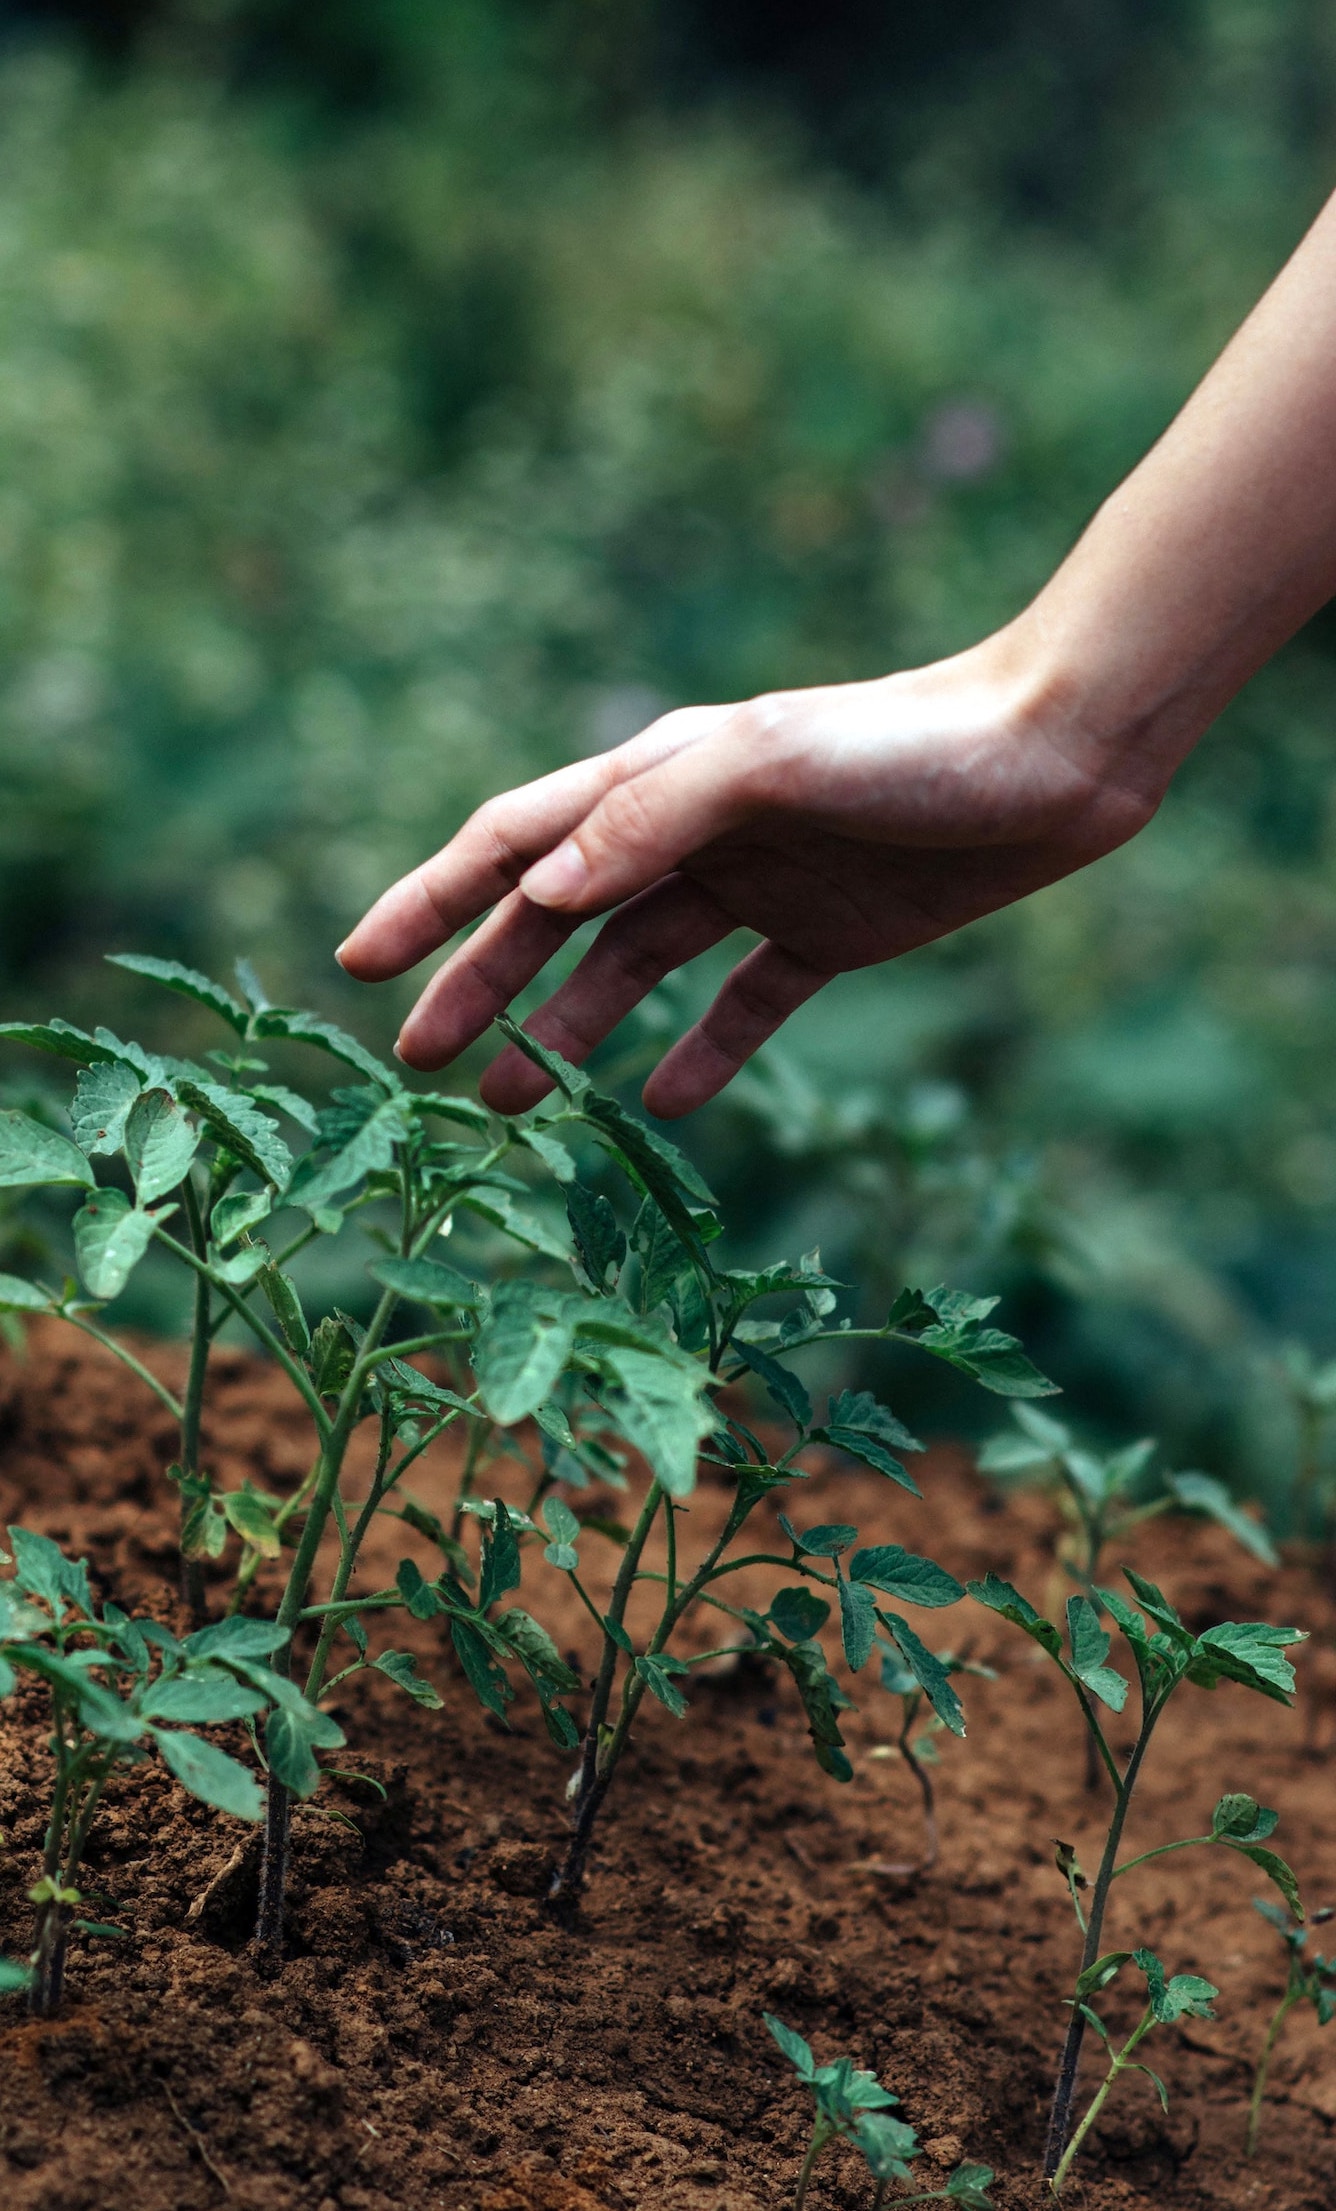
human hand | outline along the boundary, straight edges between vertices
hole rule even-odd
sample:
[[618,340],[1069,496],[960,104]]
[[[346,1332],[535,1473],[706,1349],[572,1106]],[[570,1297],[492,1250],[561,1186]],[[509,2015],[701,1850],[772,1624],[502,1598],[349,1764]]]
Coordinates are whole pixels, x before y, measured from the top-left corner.
[[[346,971],[367,982],[400,974],[490,908],[490,915],[433,977],[404,1023],[398,1049],[410,1067],[439,1069],[475,1041],[590,914],[613,910],[591,949],[526,1027],[576,1064],[667,974],[742,927],[764,940],[738,962],[703,1019],[672,1047],[645,1083],[644,1105],[658,1117],[679,1117],[717,1093],[791,1012],[839,972],[880,962],[935,939],[1072,871],[1124,841],[1147,821],[1162,793],[1116,782],[1096,742],[1066,722],[1053,687],[1034,681],[1008,632],[986,645],[929,668],[858,684],[776,694],[738,705],[673,711],[625,745],[486,802],[442,850],[386,891],[338,950]],[[510,1046],[486,1070],[481,1093],[499,1112],[525,1111],[551,1086],[538,1068]]]

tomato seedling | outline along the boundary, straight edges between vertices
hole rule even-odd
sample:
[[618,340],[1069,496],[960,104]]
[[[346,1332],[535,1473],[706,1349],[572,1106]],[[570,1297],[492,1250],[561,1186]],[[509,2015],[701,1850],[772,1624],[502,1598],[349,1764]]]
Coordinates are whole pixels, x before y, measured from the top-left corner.
[[1140,1690],[1140,1721],[1133,1746],[1121,1768],[1105,1736],[1095,1705],[1120,1714],[1128,1700],[1128,1679],[1107,1663],[1111,1640],[1090,1597],[1074,1595],[1066,1606],[1067,1640],[1013,1586],[993,1574],[968,1585],[970,1596],[1026,1632],[1050,1658],[1074,1692],[1115,1797],[1087,1910],[1081,1903],[1082,1877],[1066,1845],[1057,1853],[1084,1940],[1075,1998],[1051,2106],[1044,2162],[1046,2179],[1071,2169],[1066,2155],[1081,2049],[1088,2020],[1083,2000],[1091,1973],[1101,1960],[1100,1941],[1112,1881],[1151,1859],[1190,1847],[1218,1845],[1242,1854],[1268,1874],[1298,1918],[1303,1916],[1296,1880],[1287,1863],[1266,1846],[1278,1816],[1244,1793],[1225,1794],[1217,1803],[1208,1833],[1153,1847],[1119,1864],[1117,1856],[1143,1761],[1169,1701],[1185,1683],[1212,1690],[1226,1680],[1288,1705],[1295,1675],[1282,1650],[1305,1640],[1302,1631],[1259,1623],[1220,1623],[1195,1636],[1156,1585],[1128,1568],[1125,1574],[1142,1609],[1138,1610],[1117,1592],[1101,1588],[1095,1593],[1131,1650]]
[[[1254,2075],[1246,2137],[1246,2154],[1253,2156],[1256,2151],[1268,2073],[1279,2037],[1290,2012],[1303,2003],[1312,2003],[1319,2024],[1325,2027],[1336,2014],[1336,1955],[1328,1959],[1319,1954],[1304,1956],[1310,1930],[1293,1912],[1264,1899],[1254,1899],[1255,1908],[1275,1927],[1285,1944],[1287,1967],[1286,1987],[1268,2025]],[[1336,1916],[1330,1907],[1312,1913],[1312,1924],[1326,1923]]]
[[[922,1857],[916,1862],[865,1861],[862,1870],[900,1878],[919,1877],[929,1872],[937,1862],[940,1846],[932,1768],[941,1762],[935,1738],[950,1726],[948,1720],[934,1708],[924,1713],[925,1691],[916,1674],[907,1666],[897,1646],[879,1633],[874,1642],[880,1658],[880,1685],[901,1702],[901,1723],[894,1752],[889,1745],[869,1755],[899,1756],[914,1777],[922,1803],[925,1845]],[[945,1677],[964,1672],[985,1679],[996,1679],[995,1669],[972,1662],[947,1649],[934,1654]]]
[[803,2211],[813,2171],[825,2148],[841,2138],[860,2151],[876,2184],[872,2211],[880,2211],[889,2201],[899,2206],[945,2200],[960,2205],[963,2211],[995,2211],[987,2190],[994,2177],[990,2167],[961,2163],[942,2186],[888,2197],[891,2180],[915,2180],[910,2161],[920,2153],[915,2129],[888,2114],[901,2100],[877,2081],[875,2075],[842,2058],[818,2067],[806,2039],[771,2013],[762,2014],[764,2023],[801,2082],[811,2091],[814,2105],[813,2129],[796,2185],[793,2211]]
[[0,1959],[0,1991],[26,1990],[33,2015],[48,2017],[60,2003],[70,1932],[115,1936],[125,1931],[74,1916],[84,1900],[76,1884],[102,1789],[113,1770],[140,1763],[154,1750],[190,1795],[237,1818],[259,1821],[265,1800],[254,1774],[195,1728],[247,1720],[268,1709],[271,1745],[281,1730],[292,1747],[288,1763],[301,1794],[309,1794],[319,1778],[309,1746],[341,1743],[342,1732],[269,1662],[287,1644],[288,1632],[274,1623],[237,1617],[216,1623],[180,1641],[164,1626],[93,1602],[86,1561],[70,1561],[50,1539],[21,1527],[10,1527],[14,1573],[0,1584],[0,1696],[14,1693],[21,1670],[43,1683],[50,1700],[53,1790],[40,1878],[29,1894],[38,1911],[33,1951],[27,1963]]
[[[1186,2016],[1214,2018],[1211,2002],[1220,1992],[1209,1982],[1194,1974],[1178,1973],[1167,1979],[1158,1956],[1144,1947],[1132,1952],[1112,1952],[1095,1961],[1077,1980],[1076,2014],[1100,2036],[1110,2060],[1104,2078],[1063,2151],[1049,2186],[1057,2198],[1084,2141],[1121,2075],[1130,2068],[1147,2076],[1154,2087],[1163,2110],[1168,2111],[1168,2094],[1160,2077],[1133,2054],[1157,2024],[1171,2024]],[[1148,2001],[1138,2022],[1119,2049],[1115,2049],[1110,2034],[1088,1999],[1110,1984],[1129,1961],[1137,1967],[1147,1981]]]

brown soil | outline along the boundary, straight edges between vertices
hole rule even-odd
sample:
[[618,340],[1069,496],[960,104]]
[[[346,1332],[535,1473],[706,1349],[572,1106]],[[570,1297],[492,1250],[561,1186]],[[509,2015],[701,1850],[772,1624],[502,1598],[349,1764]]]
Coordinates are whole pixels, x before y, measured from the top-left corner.
[[[549,1746],[533,1703],[520,1697],[509,1735],[480,1715],[431,1627],[393,1626],[447,1696],[443,1713],[421,1712],[377,1675],[340,1691],[350,1764],[385,1784],[334,1783],[298,1815],[290,1959],[276,1985],[256,1980],[244,1947],[256,1873],[252,1832],[188,1801],[150,1766],[112,1787],[89,1868],[132,1939],[75,1949],[65,2017],[28,2025],[12,2000],[0,2012],[0,2203],[14,2211],[88,2211],[112,2197],[141,2211],[641,2211],[776,2211],[790,2202],[806,2131],[805,2101],[759,2023],[765,2007],[801,2028],[822,2058],[847,2052],[889,2081],[925,2142],[925,2186],[964,2156],[994,2165],[1002,2211],[1039,2211],[1036,2155],[1078,1942],[1052,1838],[1096,1855],[1100,1805],[1080,1788],[1080,1741],[1066,1692],[1020,1637],[978,1611],[920,1623],[935,1642],[967,1631],[1001,1678],[967,1682],[970,1740],[947,1745],[939,1772],[943,1857],[927,1881],[889,1880],[863,1869],[867,1859],[913,1859],[921,1842],[911,1776],[885,1746],[899,1709],[864,1675],[847,1731],[856,1779],[843,1788],[818,1773],[788,1687],[745,1667],[697,1679],[687,1723],[653,1709],[607,1807],[583,1924],[571,1935],[545,1924],[536,1901],[563,1833],[567,1759]],[[1143,2080],[1121,2089],[1069,2198],[1082,2211],[1316,2211],[1329,2204],[1336,2041],[1296,2014],[1277,2062],[1261,2158],[1240,2155],[1249,2062],[1283,1977],[1277,1941],[1248,1904],[1261,1878],[1226,1852],[1200,1852],[1153,1865],[1121,1885],[1107,1940],[1150,1945],[1221,1984],[1220,2019],[1162,2031],[1149,2053],[1172,2092],[1167,2120]],[[1334,1609],[1302,1569],[1257,1569],[1215,1530],[1155,1524],[1138,1551],[1194,1623],[1267,1616],[1318,1630],[1295,1714],[1235,1690],[1184,1692],[1152,1755],[1134,1819],[1134,1848],[1203,1828],[1220,1790],[1245,1787],[1283,1811],[1279,1840],[1315,1901],[1336,1889],[1327,1846],[1333,1767],[1304,1746],[1331,1665]],[[111,1358],[52,1327],[0,1367],[0,1504],[91,1557],[103,1594],[171,1613],[170,1424]],[[1048,1508],[1031,1497],[1001,1509],[949,1452],[935,1455],[922,1505],[864,1473],[833,1465],[802,1488],[800,1517],[855,1520],[868,1540],[901,1540],[971,1574],[992,1565],[1041,1600],[1056,1589]],[[306,1433],[280,1376],[224,1354],[209,1416],[209,1449],[219,1474],[281,1489],[302,1472]],[[48,1761],[37,1699],[21,1691],[0,1729],[0,1937],[10,1954],[25,1948]],[[565,1580],[526,1555],[525,1598],[589,1671],[593,1639]],[[819,2170],[812,2211],[871,2203],[862,2162],[836,2147]],[[368,1566],[369,1587],[422,1544],[387,1521]],[[707,1486],[692,1503],[691,1544],[717,1525],[724,1493]],[[453,1493],[445,1455],[422,1471],[417,1494],[438,1505]],[[144,1354],[172,1376],[179,1355],[159,1345]]]

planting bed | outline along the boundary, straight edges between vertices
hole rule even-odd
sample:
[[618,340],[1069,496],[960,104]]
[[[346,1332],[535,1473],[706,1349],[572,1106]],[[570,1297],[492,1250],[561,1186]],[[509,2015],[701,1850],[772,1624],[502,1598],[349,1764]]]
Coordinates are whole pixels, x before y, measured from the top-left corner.
[[[583,1920],[571,1935],[548,1925],[537,1902],[564,1834],[569,1757],[547,1742],[534,1699],[522,1692],[506,1735],[459,1682],[438,1625],[395,1616],[394,1634],[446,1697],[444,1712],[423,1712],[374,1673],[335,1693],[351,1768],[379,1779],[332,1782],[296,1814],[290,1958],[276,1983],[256,1979],[244,1945],[254,1913],[258,1834],[182,1795],[156,1764],[111,1781],[86,1873],[129,1942],[73,1945],[66,2010],[56,2022],[27,2024],[16,1998],[0,2005],[0,2203],[14,2211],[88,2211],[112,2198],[142,2211],[466,2211],[780,2211],[790,2202],[811,2111],[759,2018],[766,2007],[803,2031],[821,2059],[847,2052],[894,2088],[927,2146],[921,2188],[965,2157],[995,2166],[998,2206],[1029,2211],[1050,2200],[1035,2176],[1078,1943],[1053,1838],[1094,1856],[1103,1800],[1085,1797],[1075,1702],[1032,1644],[974,1604],[916,1626],[998,1667],[997,1682],[965,1679],[969,1740],[947,1743],[938,1779],[943,1854],[923,1883],[868,1871],[867,1860],[911,1861],[922,1847],[916,1790],[892,1743],[900,1708],[864,1673],[845,1730],[856,1778],[842,1787],[816,1770],[792,1685],[746,1665],[694,1677],[686,1722],[649,1707],[600,1826]],[[1306,2009],[1292,2017],[1275,2066],[1259,2158],[1241,2156],[1251,2062],[1284,1979],[1279,1941],[1249,1906],[1262,1878],[1234,1853],[1209,1850],[1149,1865],[1116,1888],[1106,1937],[1217,1981],[1219,2018],[1161,2030],[1154,2060],[1172,2095],[1167,2119],[1144,2081],[1122,2087],[1063,2200],[1088,2211],[1319,2211],[1329,2205],[1336,2048]],[[1329,1836],[1336,1767],[1318,1753],[1336,1612],[1306,1570],[1265,1571],[1205,1523],[1153,1521],[1122,1554],[1156,1576],[1196,1630],[1223,1619],[1271,1618],[1314,1630],[1294,1713],[1234,1689],[1184,1690],[1161,1727],[1135,1804],[1130,1851],[1205,1827],[1222,1790],[1246,1788],[1281,1811],[1281,1845],[1312,1904],[1336,1900]],[[130,1374],[53,1323],[37,1325],[26,1361],[0,1360],[0,1509],[90,1559],[100,1595],[171,1618],[176,1505],[162,1478],[177,1432]],[[927,1461],[923,1503],[834,1458],[802,1488],[803,1517],[857,1522],[865,1542],[901,1541],[965,1576],[997,1569],[1039,1603],[1060,1601],[1048,1507],[1031,1496],[1001,1507],[955,1455]],[[308,1425],[285,1380],[253,1359],[221,1353],[207,1417],[205,1459],[223,1479],[283,1492],[303,1473]],[[11,1956],[28,1945],[48,1760],[37,1694],[24,1688],[0,1710],[0,1937]],[[526,1549],[523,1595],[588,1678],[595,1638],[568,1580]],[[837,2145],[817,2169],[810,2211],[871,2204],[863,2161]],[[364,1587],[391,1577],[400,1555],[436,1570],[427,1546],[398,1523],[377,1521],[366,1546]],[[452,1500],[454,1459],[442,1446],[415,1470],[414,1494],[439,1510]],[[720,1524],[726,1492],[708,1478],[690,1503],[692,1529]],[[604,1599],[618,1553],[591,1537],[584,1546],[593,1595]],[[1133,2023],[1135,1998],[1118,1984],[1103,2001],[1112,2024]],[[178,1383],[181,1355],[150,1345],[142,1356]],[[623,1513],[623,1500],[599,1491],[588,1504]]]

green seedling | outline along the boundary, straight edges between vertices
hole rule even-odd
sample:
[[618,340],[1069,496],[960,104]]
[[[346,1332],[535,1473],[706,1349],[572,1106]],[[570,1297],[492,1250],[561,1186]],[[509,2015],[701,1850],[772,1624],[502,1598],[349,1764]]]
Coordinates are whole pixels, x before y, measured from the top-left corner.
[[[120,963],[210,1010],[232,1030],[232,1046],[203,1065],[58,1022],[0,1024],[0,1033],[80,1066],[68,1135],[20,1113],[0,1117],[0,1185],[72,1187],[82,1200],[71,1224],[79,1283],[0,1279],[0,1307],[57,1315],[95,1334],[166,1402],[177,1403],[97,1318],[151,1247],[171,1255],[196,1283],[191,1375],[207,1376],[207,1346],[227,1320],[247,1330],[292,1382],[312,1421],[312,1468],[290,1498],[217,1489],[196,1456],[180,1469],[186,1550],[218,1558],[236,1541],[235,1611],[264,1563],[287,1565],[277,1624],[316,1636],[303,1688],[308,1705],[371,1664],[426,1706],[440,1695],[402,1652],[371,1657],[366,1621],[395,1608],[442,1624],[473,1693],[504,1721],[516,1666],[533,1682],[552,1741],[570,1751],[581,1738],[563,1699],[580,1685],[539,1623],[508,1599],[520,1584],[523,1548],[542,1543],[591,1609],[602,1642],[557,1908],[579,1896],[592,1826],[646,1691],[680,1716],[682,1676],[711,1653],[681,1657],[669,1640],[696,1603],[711,1603],[795,1679],[822,1765],[847,1778],[837,1716],[844,1702],[815,1638],[832,1606],[804,1584],[782,1591],[765,1617],[727,1606],[711,1585],[747,1561],[723,1556],[750,1514],[776,1487],[802,1478],[794,1459],[808,1443],[833,1445],[913,1491],[901,1454],[923,1448],[869,1393],[841,1391],[820,1420],[786,1359],[808,1345],[869,1339],[915,1345],[1006,1396],[1044,1396],[1053,1388],[988,1319],[994,1301],[941,1291],[904,1293],[879,1329],[827,1325],[838,1291],[813,1258],[752,1274],[720,1269],[711,1253],[721,1228],[710,1192],[688,1160],[578,1072],[505,1023],[507,1032],[551,1077],[554,1100],[520,1119],[498,1119],[472,1100],[407,1089],[400,1074],[319,1015],[273,1006],[243,965],[239,995],[177,963],[128,956]],[[907,1623],[878,1600],[933,1606],[957,1602],[962,1588],[942,1569],[895,1546],[858,1549],[856,1529],[786,1528],[792,1551],[770,1561],[832,1591],[850,1664],[866,1664],[879,1622],[949,1727],[964,1726],[954,1690]],[[646,1462],[652,1481],[632,1530],[599,1526],[624,1546],[607,1613],[592,1605],[579,1570],[580,1544],[597,1524],[579,1520],[566,1498],[592,1479],[621,1483],[628,1450]],[[350,1224],[368,1234],[374,1303],[364,1326],[340,1310],[309,1313],[289,1267],[300,1251]],[[258,1940],[260,1964],[272,1969],[281,1951],[291,1786],[274,1718]],[[352,1586],[366,1532],[388,1513],[436,1545],[443,1565],[432,1580],[406,1560],[392,1586],[360,1595]],[[679,1514],[703,1455],[735,1484],[735,1505],[721,1541],[688,1568],[678,1556]],[[468,1436],[458,1497],[448,1528],[411,1498],[403,1479],[424,1450],[453,1427]],[[714,1402],[718,1390],[749,1376],[769,1390],[795,1425],[796,1441],[780,1460]],[[322,1102],[271,1078],[260,1047],[304,1046],[358,1075]],[[486,1469],[498,1456],[524,1457],[535,1431],[541,1450],[526,1510],[485,1496]],[[628,1596],[646,1580],[662,1585],[660,1622],[639,1650],[624,1625]],[[372,1475],[350,1494],[348,1444],[364,1422],[376,1436]],[[481,1227],[491,1244],[446,1264],[440,1236]],[[599,1182],[611,1165],[636,1199],[624,1227]],[[666,1528],[667,1573],[644,1569],[645,1542],[658,1522]],[[326,1591],[313,1588],[320,1544],[332,1529],[338,1556]],[[798,1301],[783,1322],[757,1321],[752,1308],[774,1297]],[[532,1196],[535,1179],[560,1195],[564,1219]],[[446,1382],[413,1362],[433,1354]]]
[[[1246,2135],[1246,2153],[1251,2157],[1256,2151],[1269,2068],[1284,2024],[1291,2011],[1304,2002],[1312,2004],[1320,2025],[1325,2026],[1336,2014],[1336,1956],[1325,1960],[1319,1953],[1310,1958],[1304,1955],[1310,1931],[1293,1913],[1264,1898],[1254,1900],[1255,1908],[1276,1928],[1286,1946],[1287,1985],[1268,2026],[1255,2072]],[[1312,1913],[1312,1924],[1326,1923],[1336,1915],[1330,1907]]]
[[[897,1646],[880,1634],[876,1637],[881,1686],[901,1702],[901,1723],[895,1749],[914,1777],[922,1802],[925,1845],[922,1857],[915,1862],[866,1861],[863,1870],[887,1877],[910,1878],[927,1874],[939,1857],[940,1845],[932,1770],[940,1761],[936,1738],[947,1729],[947,1720],[935,1709],[924,1710],[926,1694],[916,1674],[905,1663]],[[985,1679],[997,1679],[995,1671],[945,1649],[934,1654],[945,1678],[963,1672]],[[889,1745],[869,1755],[894,1756]]]
[[[1157,1955],[1144,1947],[1133,1952],[1112,1952],[1096,1960],[1078,1979],[1076,1995],[1077,2015],[1098,2034],[1109,2056],[1104,2078],[1066,2146],[1049,2185],[1057,2198],[1083,2143],[1120,2076],[1129,2069],[1143,2074],[1152,2082],[1163,2110],[1168,2111],[1168,2095],[1160,2076],[1133,2055],[1156,2025],[1173,2023],[1185,2016],[1214,2018],[1211,2002],[1220,1992],[1209,1982],[1194,1974],[1178,1973],[1167,1979]],[[1147,1980],[1148,2002],[1139,2020],[1120,2048],[1115,2050],[1110,2034],[1088,1999],[1110,1984],[1127,1963],[1133,1963]]]
[[[1136,1525],[1174,1510],[1198,1514],[1225,1528],[1253,1557],[1272,1567],[1280,1562],[1266,1529],[1238,1506],[1219,1479],[1197,1471],[1164,1473],[1160,1493],[1145,1500],[1139,1494],[1158,1446],[1154,1438],[1144,1438],[1113,1452],[1099,1453],[1079,1445],[1071,1428],[1035,1406],[1018,1404],[1011,1408],[1014,1426],[988,1440],[979,1457],[980,1471],[1004,1480],[1019,1479],[1045,1488],[1056,1498],[1067,1525],[1058,1547],[1059,1561],[1088,1597],[1094,1598],[1108,1544],[1124,1539]],[[1086,1736],[1085,1786],[1097,1788],[1102,1772],[1093,1739]]]
[[1080,2054],[1088,2020],[1084,1999],[1092,1984],[1085,1980],[1102,1957],[1100,1945],[1111,1885],[1133,1868],[1175,1851],[1199,1846],[1227,1848],[1252,1861],[1272,1880],[1297,1918],[1304,1917],[1297,1884],[1289,1865],[1267,1846],[1278,1816],[1244,1793],[1226,1794],[1216,1805],[1209,1832],[1156,1846],[1120,1863],[1118,1855],[1140,1772],[1156,1728],[1171,1699],[1185,1683],[1209,1690],[1230,1681],[1284,1705],[1291,1701],[1295,1676],[1282,1651],[1305,1640],[1302,1631],[1259,1623],[1220,1623],[1195,1636],[1156,1585],[1128,1568],[1125,1575],[1142,1610],[1108,1588],[1094,1593],[1130,1648],[1140,1690],[1140,1716],[1134,1743],[1121,1767],[1106,1737],[1095,1705],[1122,1713],[1130,1684],[1108,1661],[1111,1640],[1091,1599],[1077,1594],[1066,1603],[1067,1639],[1011,1585],[992,1574],[968,1585],[969,1595],[1028,1634],[1052,1661],[1072,1689],[1112,1787],[1114,1799],[1096,1876],[1088,1886],[1068,1845],[1058,1844],[1058,1867],[1067,1882],[1083,1943],[1073,2008],[1052,2101],[1044,2161],[1044,2176],[1053,2182],[1067,2150]]
[[825,2148],[840,2138],[861,2152],[875,2185],[874,2211],[891,2202],[902,2205],[948,2200],[968,2211],[995,2211],[987,2190],[994,2177],[988,2166],[961,2163],[941,2187],[889,2196],[891,2181],[914,2180],[910,2161],[920,2153],[915,2129],[888,2114],[900,2099],[881,2085],[873,2074],[842,2058],[818,2067],[807,2040],[772,2014],[763,2013],[763,2022],[800,2079],[812,2092],[814,2104],[813,2131],[798,2178],[792,2211],[803,2211],[814,2169]]
[[[646,1693],[680,1719],[689,1708],[682,1683],[696,1665],[741,1648],[786,1668],[803,1703],[818,1764],[836,1780],[852,1778],[838,1719],[849,1702],[830,1672],[818,1635],[836,1607],[845,1662],[857,1673],[871,1658],[879,1624],[945,1726],[963,1734],[963,1711],[946,1672],[906,1620],[882,1600],[934,1608],[958,1602],[962,1586],[938,1564],[895,1545],[861,1547],[855,1526],[798,1527],[779,1516],[789,1551],[732,1549],[755,1510],[779,1490],[805,1477],[800,1457],[811,1445],[833,1446],[917,1495],[903,1458],[924,1448],[891,1411],[868,1392],[841,1391],[820,1416],[791,1360],[809,1345],[864,1340],[907,1343],[934,1354],[1001,1395],[1038,1396],[1053,1392],[1013,1338],[987,1324],[996,1301],[939,1290],[902,1292],[881,1327],[859,1329],[833,1319],[841,1286],[822,1272],[817,1254],[750,1273],[724,1269],[711,1252],[721,1229],[710,1193],[688,1162],[594,1091],[588,1077],[507,1023],[510,1039],[544,1070],[563,1103],[543,1127],[613,1129],[642,1204],[624,1228],[606,1197],[575,1177],[566,1198],[585,1296],[507,1301],[506,1370],[516,1378],[508,1416],[561,1417],[568,1424],[582,1394],[642,1452],[653,1478],[624,1547],[607,1613],[599,1613],[580,1576],[578,1516],[557,1496],[543,1505],[548,1561],[570,1575],[602,1638],[564,1862],[554,1878],[548,1904],[563,1919],[578,1907],[594,1827]],[[733,1503],[718,1538],[690,1561],[682,1555],[683,1509],[702,1461],[732,1484]],[[794,1438],[780,1454],[716,1401],[721,1388],[746,1380],[762,1386]],[[733,1572],[761,1565],[798,1573],[803,1581],[780,1588],[765,1614],[727,1603],[718,1587]],[[684,1656],[670,1647],[677,1632],[702,1605],[733,1623],[730,1644]],[[625,1624],[632,1592],[653,1583],[661,1601],[658,1619],[638,1648]],[[657,1522],[665,1531],[666,1569],[646,1568],[645,1548]],[[790,1305],[780,1320],[757,1319],[756,1306],[780,1298]],[[554,1409],[550,1393],[565,1378],[568,1394]]]
[[143,1762],[154,1751],[189,1794],[225,1813],[254,1822],[263,1816],[264,1796],[253,1772],[195,1729],[271,1715],[270,1742],[281,1732],[291,1745],[290,1776],[301,1794],[309,1794],[319,1777],[307,1747],[304,1772],[296,1770],[301,1745],[342,1741],[341,1734],[271,1662],[288,1640],[287,1631],[271,1622],[233,1617],[179,1640],[158,1622],[130,1618],[112,1604],[95,1607],[85,1561],[72,1562],[47,1537],[12,1526],[13,1575],[0,1584],[0,1696],[15,1692],[20,1671],[43,1683],[50,1699],[53,1790],[40,1879],[28,1894],[38,1911],[33,1951],[27,1962],[0,1959],[0,1991],[26,1990],[32,2014],[47,2018],[60,2003],[70,1933],[113,1937],[125,1931],[81,1917],[80,1869],[101,1793],[112,1771]]

